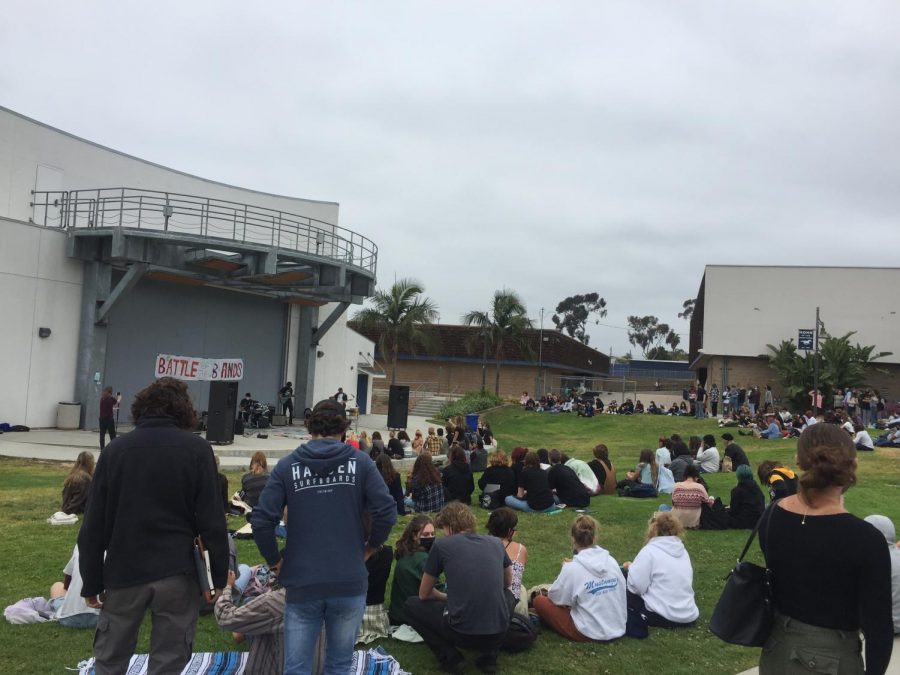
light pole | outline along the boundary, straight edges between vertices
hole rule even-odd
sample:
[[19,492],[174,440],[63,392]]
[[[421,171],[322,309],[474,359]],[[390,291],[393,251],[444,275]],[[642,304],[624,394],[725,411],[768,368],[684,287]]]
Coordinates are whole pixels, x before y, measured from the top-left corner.
[[481,387],[482,391],[486,391],[486,372],[487,350],[487,331],[483,329],[481,330],[480,335],[483,341],[482,375],[482,385]]
[[820,323],[820,308],[816,306],[816,315],[814,343],[814,373],[813,408],[814,417],[818,415],[818,403],[821,396],[819,389],[819,345]]
[[544,383],[542,359],[543,335],[543,328],[544,308],[542,307],[540,311],[540,320],[539,343],[539,372],[538,376],[539,380],[539,391],[537,394],[539,397],[543,395],[544,391]]

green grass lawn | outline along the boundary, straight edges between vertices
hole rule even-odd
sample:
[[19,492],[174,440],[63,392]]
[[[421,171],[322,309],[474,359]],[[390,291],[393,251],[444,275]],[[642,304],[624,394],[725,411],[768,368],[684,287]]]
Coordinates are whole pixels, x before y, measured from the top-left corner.
[[[707,631],[707,623],[725,576],[736,559],[747,532],[687,532],[686,543],[694,565],[694,588],[702,616],[696,628],[678,631],[653,630],[647,640],[622,639],[610,644],[571,644],[544,630],[533,649],[521,655],[501,655],[502,670],[535,673],[617,673],[628,672],[707,673],[736,673],[757,663],[758,650],[728,646]],[[4,607],[26,596],[46,596],[52,582],[60,578],[77,534],[77,527],[51,527],[43,521],[57,508],[67,465],[0,458],[0,508],[6,517],[0,525],[0,602]],[[599,442],[607,443],[619,474],[636,464],[640,448],[655,448],[659,435],[720,433],[713,421],[651,416],[579,418],[569,415],[547,415],[506,408],[489,416],[502,448],[507,451],[516,446],[558,448],[584,460],[590,459],[590,449]],[[0,673],[60,673],[91,655],[92,633],[63,628],[54,623],[16,627],[0,622]],[[847,494],[847,508],[860,517],[881,512],[900,524],[900,452],[880,449],[860,457],[859,484]],[[568,532],[574,513],[564,512],[557,515],[520,514],[518,537],[528,548],[529,560],[524,579],[525,587],[555,579],[562,559],[571,553]],[[606,496],[593,499],[591,513],[601,524],[601,543],[620,563],[634,558],[642,544],[646,523],[652,511],[668,498],[640,500]],[[385,641],[383,646],[414,674],[436,672],[435,662],[426,646]],[[767,441],[738,438],[754,465],[765,458],[793,462],[796,441]],[[212,617],[201,617],[194,647],[198,652],[236,649],[228,634],[218,629]],[[734,474],[709,476],[710,492],[727,498],[734,481]],[[238,541],[240,561],[252,564],[262,561],[252,542]],[[145,626],[137,650],[148,650],[149,627]],[[408,521],[408,516],[396,523],[391,544]],[[480,528],[487,521],[488,512],[476,508]],[[227,473],[233,489],[239,482],[240,472]]]

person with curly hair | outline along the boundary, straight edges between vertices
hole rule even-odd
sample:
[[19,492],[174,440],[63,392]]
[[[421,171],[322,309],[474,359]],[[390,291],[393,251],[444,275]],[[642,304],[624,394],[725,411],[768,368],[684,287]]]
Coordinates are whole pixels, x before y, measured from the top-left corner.
[[[801,472],[798,492],[770,505],[771,512],[762,518],[758,540],[773,579],[775,618],[771,635],[762,650],[759,667],[761,675],[801,671],[844,673],[885,673],[890,659],[893,641],[890,559],[883,535],[872,525],[849,513],[844,506],[844,493],[857,482],[857,453],[852,440],[844,430],[831,424],[817,424],[802,431],[797,448],[797,462]],[[863,646],[859,633],[865,637],[865,666],[862,658]]]
[[131,409],[136,429],[116,439],[101,453],[91,485],[88,505],[78,539],[83,586],[81,593],[89,607],[102,608],[94,644],[96,671],[101,675],[125,672],[136,646],[139,629],[148,608],[153,622],[149,659],[151,672],[180,672],[190,657],[202,597],[192,552],[194,538],[200,535],[209,553],[213,586],[219,590],[226,585],[229,553],[224,510],[212,448],[206,440],[193,434],[197,416],[185,382],[163,377],[138,392]]

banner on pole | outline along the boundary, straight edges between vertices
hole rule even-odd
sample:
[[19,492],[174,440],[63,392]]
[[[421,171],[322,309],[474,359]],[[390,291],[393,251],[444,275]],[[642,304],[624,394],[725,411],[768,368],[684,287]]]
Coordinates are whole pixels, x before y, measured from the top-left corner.
[[808,351],[812,351],[814,348],[814,331],[811,329],[799,329],[798,336],[798,349]]
[[161,354],[156,357],[155,378],[169,377],[187,381],[241,381],[243,374],[243,360],[238,358],[228,358],[212,359]]

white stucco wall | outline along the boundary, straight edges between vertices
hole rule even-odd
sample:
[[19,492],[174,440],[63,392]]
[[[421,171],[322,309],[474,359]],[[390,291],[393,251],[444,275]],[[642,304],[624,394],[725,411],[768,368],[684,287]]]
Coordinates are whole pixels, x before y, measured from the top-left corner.
[[893,355],[881,360],[886,363],[900,363],[900,298],[897,291],[900,286],[900,268],[725,266],[706,266],[702,349],[705,354],[755,357],[767,353],[766,344],[775,345],[786,339],[796,342],[799,329],[815,329],[815,307],[820,306],[820,316],[830,334],[839,336],[851,331],[858,332],[851,340],[864,345],[876,345],[878,351],[891,351]]
[[[3,317],[0,333],[0,352],[6,356],[0,392],[0,421],[36,427],[55,426],[57,402],[73,400],[82,284],[82,265],[65,256],[66,233],[0,217],[0,295],[3,299]],[[39,327],[49,327],[52,332],[48,338],[39,338]]]
[[[313,394],[316,402],[335,394],[340,386],[354,400],[357,392],[357,368],[360,361],[371,362],[372,358],[365,355],[374,354],[374,343],[347,327],[347,311],[341,317],[320,342],[318,350],[324,352],[322,357],[317,358]],[[319,309],[319,323],[323,322],[330,314],[336,304],[330,303]],[[371,392],[373,378],[369,377],[367,400],[371,408]]]
[[19,115],[11,110],[0,107],[0,216],[27,221],[32,215],[30,190],[66,190],[126,187],[175,192],[250,204],[300,215],[337,225],[339,206],[335,203],[282,196],[231,186],[173,170],[87,141]]

